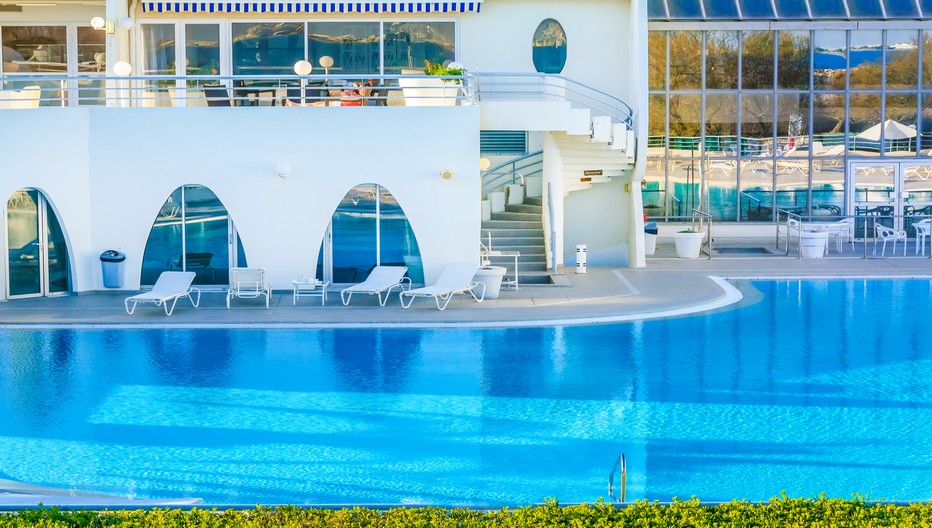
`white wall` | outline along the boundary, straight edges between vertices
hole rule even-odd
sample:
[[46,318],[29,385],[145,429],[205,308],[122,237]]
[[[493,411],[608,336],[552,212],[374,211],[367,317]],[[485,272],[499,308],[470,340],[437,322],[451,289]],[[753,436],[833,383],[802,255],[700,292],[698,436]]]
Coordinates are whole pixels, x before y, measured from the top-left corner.
[[631,224],[630,201],[630,185],[628,192],[624,188],[627,178],[613,178],[610,182],[595,184],[591,188],[572,192],[564,200],[565,215],[564,230],[564,254],[567,263],[574,263],[577,244],[587,244],[588,266],[628,266],[628,230],[622,227]]
[[[150,228],[167,196],[182,184],[200,184],[209,187],[225,205],[239,231],[250,265],[268,268],[273,288],[286,289],[292,279],[315,270],[319,246],[334,209],[349,189],[360,183],[379,183],[395,196],[408,218],[420,246],[427,282],[433,282],[448,261],[478,260],[480,209],[478,107],[370,108],[304,108],[252,107],[248,108],[127,109],[85,108],[2,112],[4,126],[0,131],[0,153],[5,161],[0,180],[0,197],[7,197],[21,187],[39,187],[58,209],[75,268],[75,291],[100,289],[99,254],[106,249],[119,249],[127,254],[126,288],[138,289],[141,262]],[[290,177],[278,178],[275,166],[283,162],[293,165]],[[455,177],[447,182],[438,176],[442,169],[454,170]],[[24,143],[23,138],[43,138]]]

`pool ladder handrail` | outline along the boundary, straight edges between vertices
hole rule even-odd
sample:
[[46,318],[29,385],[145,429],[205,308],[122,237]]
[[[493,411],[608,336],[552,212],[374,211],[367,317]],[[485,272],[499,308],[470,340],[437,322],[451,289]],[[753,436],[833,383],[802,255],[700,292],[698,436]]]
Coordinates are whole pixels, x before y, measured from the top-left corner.
[[[608,479],[608,494],[611,501],[619,502],[623,503],[626,502],[626,459],[624,453],[620,453],[613,466]],[[616,498],[614,491],[614,486],[615,474],[620,471],[619,480],[619,496]]]

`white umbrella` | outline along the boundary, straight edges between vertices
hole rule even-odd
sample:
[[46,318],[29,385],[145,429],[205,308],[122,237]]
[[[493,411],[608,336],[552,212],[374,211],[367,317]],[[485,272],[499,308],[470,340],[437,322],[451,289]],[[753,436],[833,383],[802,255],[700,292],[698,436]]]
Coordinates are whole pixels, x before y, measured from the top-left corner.
[[[889,140],[913,138],[917,136],[917,130],[893,120],[887,120],[882,124],[884,139]],[[876,141],[880,141],[881,124],[877,124],[863,131],[857,135],[857,139],[862,139]]]

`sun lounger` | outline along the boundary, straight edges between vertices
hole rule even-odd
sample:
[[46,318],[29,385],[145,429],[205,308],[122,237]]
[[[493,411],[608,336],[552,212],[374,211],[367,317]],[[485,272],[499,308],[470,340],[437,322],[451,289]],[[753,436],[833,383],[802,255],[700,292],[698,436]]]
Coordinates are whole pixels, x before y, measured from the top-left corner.
[[380,306],[385,306],[391,292],[396,287],[406,290],[404,286],[406,281],[408,290],[411,286],[411,282],[410,278],[404,276],[407,271],[407,267],[403,266],[376,266],[365,280],[361,283],[353,285],[344,289],[340,292],[342,301],[344,305],[348,305],[352,297],[353,293],[364,293],[370,295],[377,295],[379,300]]
[[264,295],[267,310],[270,302],[271,288],[266,279],[266,270],[263,268],[231,268],[229,271],[230,283],[227,293],[226,302],[228,310],[231,306],[232,297],[254,299]]
[[[191,287],[196,274],[192,272],[184,272],[166,271],[161,273],[151,291],[126,298],[124,302],[126,310],[130,316],[134,313],[137,303],[150,303],[163,306],[166,314],[171,316],[178,298],[186,297],[190,300],[194,307],[198,307],[200,298],[200,289]],[[198,293],[196,299],[191,296],[194,292]]]
[[[434,285],[403,291],[399,295],[402,306],[408,309],[416,297],[433,297],[439,310],[444,310],[454,294],[470,294],[478,303],[484,299],[485,291],[485,284],[473,281],[475,275],[479,268],[476,264],[468,262],[456,262],[448,264]],[[481,284],[483,289],[481,295],[477,296],[474,289]],[[408,303],[403,302],[408,298]]]

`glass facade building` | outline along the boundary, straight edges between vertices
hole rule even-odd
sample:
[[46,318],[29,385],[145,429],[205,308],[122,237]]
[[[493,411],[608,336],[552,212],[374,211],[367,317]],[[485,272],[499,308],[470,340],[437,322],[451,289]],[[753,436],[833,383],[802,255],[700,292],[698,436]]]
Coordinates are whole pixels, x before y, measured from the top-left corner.
[[648,162],[643,196],[646,214],[657,219],[683,218],[700,206],[718,220],[739,222],[774,221],[782,210],[804,215],[855,215],[868,204],[889,204],[901,215],[932,204],[932,153],[932,19],[932,0],[776,0],[772,3],[747,0],[654,0],[649,3],[649,103]]

